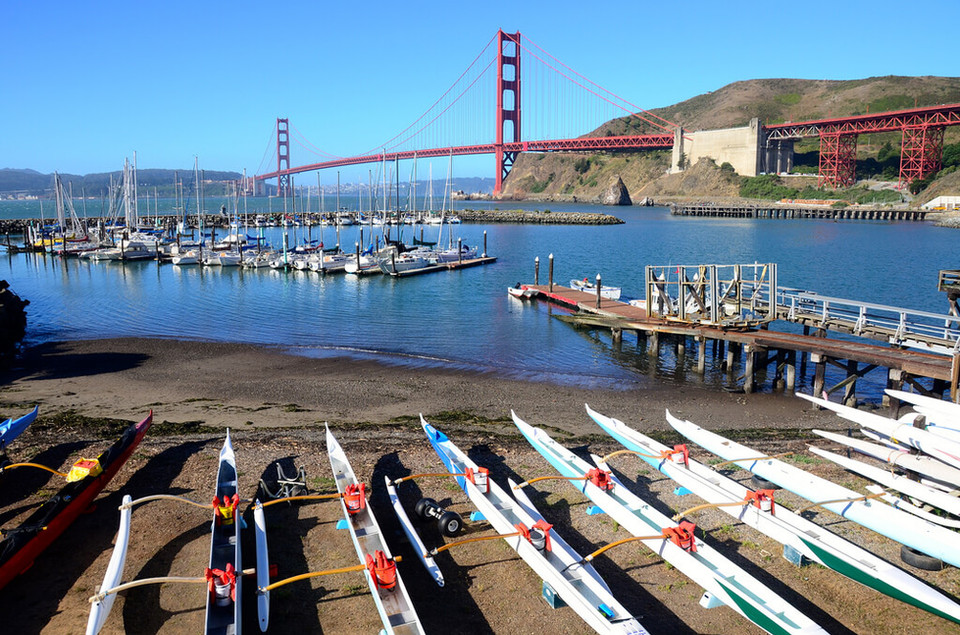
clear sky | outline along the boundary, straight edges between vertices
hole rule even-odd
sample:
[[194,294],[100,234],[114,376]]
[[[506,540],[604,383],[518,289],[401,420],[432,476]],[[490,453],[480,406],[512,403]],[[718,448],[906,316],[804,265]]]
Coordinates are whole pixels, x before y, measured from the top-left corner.
[[[350,156],[377,146],[405,128],[451,85],[499,28],[522,33],[581,74],[645,109],[669,105],[739,80],[770,77],[850,79],[882,75],[960,75],[956,30],[960,17],[959,0],[761,2],[701,0],[678,2],[556,0],[552,1],[368,2],[260,2],[203,0],[151,2],[5,0],[0,27],[0,166],[79,174],[117,170],[136,150],[140,168],[188,169],[197,155],[204,169],[254,172],[270,156],[276,117],[285,117],[312,144],[335,155]],[[460,175],[493,176],[493,159],[486,159],[455,170]],[[318,160],[302,156],[291,146],[293,166]]]

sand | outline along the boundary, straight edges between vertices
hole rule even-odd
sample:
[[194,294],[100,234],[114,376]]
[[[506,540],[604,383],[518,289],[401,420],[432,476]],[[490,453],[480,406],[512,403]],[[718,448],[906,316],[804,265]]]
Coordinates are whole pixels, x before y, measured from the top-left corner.
[[[422,412],[501,482],[553,473],[548,464],[518,438],[509,418],[511,408],[530,423],[545,427],[567,446],[602,453],[616,448],[584,414],[584,403],[648,432],[669,435],[663,408],[713,430],[754,429],[762,451],[802,450],[805,441],[794,436],[812,427],[844,430],[843,421],[790,395],[727,393],[695,385],[653,382],[649,389],[599,390],[432,369],[414,369],[346,359],[311,359],[253,346],[160,340],[125,339],[54,343],[31,349],[0,387],[0,414],[14,417],[38,402],[43,417],[10,448],[11,459],[24,461],[39,455],[63,469],[80,455],[93,456],[111,443],[95,425],[73,423],[64,413],[138,421],[152,408],[157,422],[127,466],[107,488],[93,511],[81,517],[31,568],[0,593],[10,633],[76,633],[85,625],[89,597],[105,572],[117,523],[116,506],[123,494],[177,493],[203,502],[210,497],[223,428],[232,428],[243,496],[254,497],[259,479],[274,479],[278,462],[290,471],[303,464],[312,491],[333,491],[323,438],[323,422],[328,422],[348,453],[359,476],[373,486],[372,505],[394,550],[406,558],[400,569],[428,632],[497,633],[588,633],[588,628],[569,608],[550,609],[540,597],[540,580],[499,540],[447,551],[438,561],[448,580],[442,589],[432,584],[403,540],[382,487],[382,479],[441,468],[419,430],[417,415]],[[960,633],[957,626],[879,594],[818,566],[796,567],[780,557],[780,545],[712,510],[694,518],[710,542],[832,633]],[[728,608],[704,610],[697,604],[702,590],[641,546],[624,546],[608,552],[594,563],[623,603],[651,632],[736,633],[761,631]],[[136,511],[125,579],[162,575],[201,575],[209,543],[206,512],[171,503],[153,503]],[[361,575],[345,574],[291,585],[273,593],[270,632],[352,633],[377,631],[378,621]],[[335,503],[272,506],[268,514],[272,559],[283,577],[357,562],[348,534],[334,529],[341,508]],[[201,632],[205,594],[199,586],[163,585],[120,595],[105,633]],[[587,515],[585,497],[564,482],[544,481],[530,495],[573,546],[584,553],[625,535],[608,517]],[[630,486],[668,514],[700,502],[676,495],[670,482],[628,458],[614,463]],[[814,519],[896,563],[900,546],[827,512],[813,512]],[[401,486],[401,496],[410,509],[421,495],[430,496],[466,516],[471,509],[456,486],[441,479]],[[4,526],[16,525],[16,512],[56,490],[57,480],[42,478],[40,495],[18,499],[4,510]],[[937,572],[910,571],[955,596],[959,589],[955,568]],[[804,465],[847,485],[863,486],[857,478],[821,462]],[[430,546],[445,541],[430,524],[421,531]],[[467,535],[489,535],[486,523],[468,523]],[[244,630],[257,632],[252,597]],[[784,504],[801,506],[785,495]]]

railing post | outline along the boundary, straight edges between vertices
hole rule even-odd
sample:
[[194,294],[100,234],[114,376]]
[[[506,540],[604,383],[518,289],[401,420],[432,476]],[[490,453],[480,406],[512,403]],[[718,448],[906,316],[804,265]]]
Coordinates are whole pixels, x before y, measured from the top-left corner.
[[539,272],[540,260],[538,255],[535,259],[535,263],[534,282],[535,285],[539,286]]
[[549,258],[548,288],[550,293],[554,292],[553,291],[553,287],[554,265],[554,255],[551,253],[548,258]]

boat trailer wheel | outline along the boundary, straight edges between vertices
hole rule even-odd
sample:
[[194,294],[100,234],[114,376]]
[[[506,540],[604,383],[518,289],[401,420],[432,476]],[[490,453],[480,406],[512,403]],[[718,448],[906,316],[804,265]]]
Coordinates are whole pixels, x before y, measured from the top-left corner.
[[432,519],[436,519],[439,531],[445,536],[450,537],[456,536],[463,527],[462,517],[457,512],[450,510],[446,510],[441,506],[432,498],[422,498],[416,503],[415,510],[416,515],[424,520]]

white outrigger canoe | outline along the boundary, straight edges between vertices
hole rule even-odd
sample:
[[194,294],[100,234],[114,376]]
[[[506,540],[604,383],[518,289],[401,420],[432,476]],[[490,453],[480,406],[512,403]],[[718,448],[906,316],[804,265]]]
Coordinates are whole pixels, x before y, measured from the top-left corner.
[[886,389],[886,393],[892,397],[911,404],[917,411],[936,422],[936,425],[956,431],[960,431],[960,404],[955,403],[919,394],[890,389]]
[[668,422],[680,433],[711,452],[783,488],[906,546],[956,566],[960,566],[960,543],[956,533],[880,502],[864,499],[863,495],[774,458],[763,457],[762,453],[706,430],[690,422],[673,419]]
[[242,623],[241,617],[242,597],[241,591],[242,573],[240,532],[242,524],[236,513],[239,500],[235,455],[228,430],[219,457],[219,464],[211,538],[209,568],[219,580],[214,580],[215,590],[207,593],[205,631],[206,635],[240,635]]
[[132,515],[131,496],[124,495],[120,509],[120,521],[117,537],[104,579],[98,590],[99,594],[105,594],[101,599],[97,599],[92,605],[86,629],[87,635],[96,635],[102,628],[111,610],[116,597],[115,593],[106,594],[107,591],[117,586],[121,581],[130,540],[130,531]]
[[808,446],[811,452],[821,457],[831,461],[850,471],[921,501],[928,503],[955,516],[960,516],[960,499],[942,491],[934,489],[904,476],[813,446]]
[[[587,406],[588,415],[609,434],[628,449],[638,453],[639,457],[675,481],[681,486],[712,504],[724,504],[719,509],[799,553],[811,561],[831,569],[880,592],[953,621],[960,623],[960,606],[951,599],[908,573],[847,540],[781,506],[776,506],[771,498],[753,496],[753,492],[734,480],[720,474],[689,457],[684,446],[679,449],[667,447],[627,426],[619,420],[604,416]],[[679,453],[682,462],[675,462],[671,457]],[[761,503],[765,499],[769,501],[769,509]],[[742,501],[744,506],[729,506]],[[667,419],[675,418],[667,411]]]
[[849,447],[860,453],[886,463],[891,466],[897,466],[922,476],[921,482],[948,491],[960,488],[960,470],[928,456],[915,454],[907,450],[881,445],[868,441],[822,430],[814,429],[814,433],[833,442]]
[[[601,487],[586,477],[597,472],[588,463],[556,442],[543,430],[529,425],[512,412],[514,422],[533,447],[562,475],[569,478],[583,478],[583,487],[576,486],[614,520],[635,536],[658,534],[663,536],[641,540],[645,545],[705,589],[699,603],[706,608],[727,605],[769,633],[826,633],[823,629],[748,573],[693,535],[691,522],[679,525],[632,493],[614,476],[601,467],[612,487]],[[594,458],[602,465],[599,457]]]
[[[446,468],[451,473],[477,509],[502,537],[506,543],[589,625],[599,633],[644,635],[648,632],[613,596],[609,588],[592,566],[588,563],[560,537],[535,509],[526,496],[521,494],[515,499],[502,489],[445,435],[423,419],[421,414],[421,424],[427,437]],[[531,539],[518,534],[518,525],[524,526],[530,533]],[[533,539],[539,535],[544,544],[542,550],[533,544]],[[479,477],[467,478],[465,474],[483,474]]]
[[364,574],[383,624],[385,633],[400,635],[424,634],[423,628],[394,562],[393,557],[384,539],[372,510],[366,502],[363,484],[359,482],[342,448],[327,427],[326,432],[327,451],[340,497],[341,506],[360,562],[368,567]]
[[909,445],[954,467],[960,468],[960,441],[955,441],[929,431],[913,427],[912,422],[898,421],[801,393],[794,393],[799,397],[835,412],[844,418],[881,433],[899,443]]

